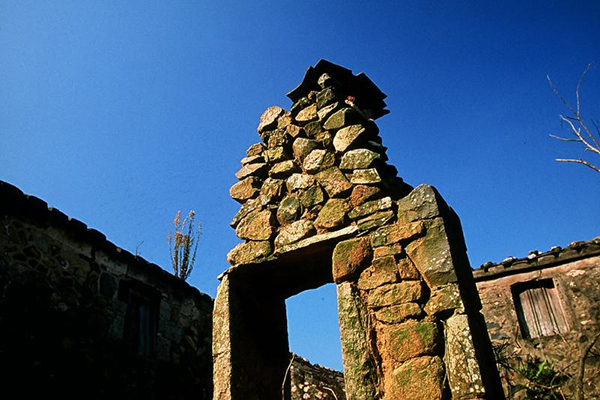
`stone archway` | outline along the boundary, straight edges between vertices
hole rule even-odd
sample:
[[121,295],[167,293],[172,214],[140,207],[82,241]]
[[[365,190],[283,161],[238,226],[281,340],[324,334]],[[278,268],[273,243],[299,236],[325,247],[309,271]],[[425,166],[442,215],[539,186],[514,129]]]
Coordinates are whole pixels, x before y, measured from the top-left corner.
[[272,106],[262,114],[258,128],[262,142],[249,147],[237,176],[240,180],[229,193],[243,205],[231,224],[243,242],[227,255],[232,266],[222,274],[213,316],[214,399],[281,399],[285,371],[289,361],[285,298],[330,282],[336,282],[347,399],[441,399],[504,398],[469,264],[459,219],[433,187],[422,185],[414,189],[396,176],[396,169],[388,163],[374,119],[386,114],[384,95],[363,73],[356,75],[344,68],[323,60],[309,68],[301,84],[287,95],[294,103],[290,112]]

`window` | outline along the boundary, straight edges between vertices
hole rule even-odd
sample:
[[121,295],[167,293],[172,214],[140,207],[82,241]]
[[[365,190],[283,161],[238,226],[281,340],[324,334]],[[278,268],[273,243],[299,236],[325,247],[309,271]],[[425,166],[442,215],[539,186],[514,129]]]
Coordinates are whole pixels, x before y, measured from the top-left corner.
[[144,357],[150,357],[154,355],[154,351],[157,333],[158,323],[158,305],[160,301],[160,293],[154,289],[139,282],[133,281],[121,281],[120,286],[120,298],[124,301],[128,303],[128,306],[124,339],[130,343],[130,348],[138,355]]
[[546,279],[542,280],[515,284],[511,288],[521,331],[524,338],[534,338],[559,334],[568,331],[568,326],[563,308],[560,301],[557,290],[552,279]]

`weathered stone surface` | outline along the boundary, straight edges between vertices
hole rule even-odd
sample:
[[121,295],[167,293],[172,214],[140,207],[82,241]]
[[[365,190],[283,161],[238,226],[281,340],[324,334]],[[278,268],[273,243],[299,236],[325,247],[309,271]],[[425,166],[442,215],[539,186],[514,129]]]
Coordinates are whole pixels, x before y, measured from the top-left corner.
[[357,232],[357,227],[352,225],[341,229],[331,232],[324,233],[311,236],[307,238],[292,244],[280,247],[275,250],[275,254],[281,254],[293,251],[311,246],[315,244],[333,240],[337,239],[341,239],[349,237]]
[[240,180],[245,178],[249,176],[265,177],[268,170],[268,165],[264,163],[256,163],[254,164],[247,164],[242,167],[235,175]]
[[277,118],[285,112],[281,107],[275,106],[271,106],[264,111],[260,118],[260,121],[257,129],[259,133],[275,128],[277,125]]
[[384,198],[376,200],[366,202],[360,206],[356,207],[348,214],[351,219],[357,219],[369,215],[373,214],[377,212],[391,209],[392,205],[392,201],[390,197],[384,197]]
[[333,198],[328,200],[319,213],[314,225],[318,228],[330,229],[344,225],[346,214],[350,208],[347,200]]
[[236,228],[236,234],[239,238],[258,241],[268,240],[274,234],[274,219],[272,211],[268,210],[257,210],[250,213],[243,219],[241,221]]
[[347,107],[341,109],[330,116],[325,122],[324,127],[327,130],[335,130],[347,126],[358,123],[365,119],[357,111],[352,108]]
[[377,187],[368,186],[360,185],[353,188],[350,198],[351,203],[353,207],[357,207],[361,205],[368,200],[369,200],[378,195],[381,191],[381,189]]
[[302,110],[296,115],[295,119],[298,123],[302,124],[311,121],[317,120],[318,116],[317,115],[317,106],[316,104],[312,104]]
[[363,169],[370,168],[376,160],[380,158],[380,154],[368,149],[354,149],[356,150],[351,150],[343,154],[340,163],[340,169],[344,170],[348,170]]
[[[407,399],[416,400],[442,399],[443,386],[444,382],[444,364],[439,356],[423,356],[407,361],[393,371],[391,379],[386,379],[385,390],[386,394],[383,400]],[[464,399],[471,399],[467,397]]]
[[434,187],[427,185],[420,185],[408,194],[408,195],[397,202],[398,206],[398,221],[410,222],[425,219],[430,219],[439,216],[440,214],[436,193]]
[[376,184],[382,182],[381,176],[376,168],[369,168],[367,169],[358,169],[351,172],[347,174],[347,176],[351,183],[356,184],[364,185],[365,184]]
[[292,223],[282,228],[280,232],[275,239],[274,243],[276,248],[284,246],[298,241],[305,238],[310,235],[314,233],[314,227],[312,221],[300,220]]
[[360,275],[357,285],[360,290],[371,290],[386,284],[397,282],[398,279],[396,263],[393,255],[384,258],[374,259],[372,265],[364,270]]
[[254,156],[250,156],[242,158],[241,163],[242,166],[249,164],[262,163],[263,163],[265,162],[265,158],[261,155],[256,155]]
[[313,138],[317,136],[319,133],[323,131],[322,127],[319,121],[317,120],[318,121],[313,121],[306,124],[303,128],[305,133],[309,138]]
[[307,189],[315,184],[315,180],[313,176],[299,173],[295,173],[290,176],[286,181],[286,186],[289,192],[294,192],[300,190]]
[[337,152],[344,152],[350,148],[353,144],[359,140],[359,138],[366,136],[366,129],[361,125],[353,125],[342,128],[338,131],[335,136],[333,142],[334,147]]
[[307,107],[307,106],[311,104],[311,100],[306,96],[305,96],[296,101],[291,108],[291,111],[292,115],[295,115],[303,109]]
[[378,321],[389,324],[395,324],[403,322],[408,319],[412,319],[421,318],[423,315],[423,311],[420,305],[416,303],[405,303],[405,304],[393,306],[384,307],[375,311],[375,317]]
[[326,148],[330,148],[333,138],[332,134],[328,131],[323,131],[318,133],[315,137],[315,139],[322,147]]
[[398,223],[380,228],[372,235],[372,243],[373,247],[383,246],[393,244],[405,240],[413,239],[422,234],[425,230],[424,225],[422,221],[417,221],[406,225]]
[[457,278],[449,244],[443,220],[440,217],[435,219],[426,221],[427,232],[425,236],[407,245],[406,252],[431,289],[451,283],[457,282]]
[[237,226],[239,222],[251,212],[262,208],[268,204],[268,199],[264,196],[258,196],[257,198],[251,199],[242,204],[239,211],[235,215],[230,224],[234,228]]
[[294,158],[299,163],[297,164],[302,165],[305,157],[312,151],[319,147],[316,141],[311,139],[301,138],[297,138],[292,145]]
[[312,208],[312,207],[322,203],[324,200],[324,195],[323,191],[319,185],[314,185],[303,192],[300,196],[300,200],[302,205],[306,208]]
[[281,130],[285,130],[292,122],[291,112],[285,111],[284,114],[279,117],[277,121],[277,128]]
[[268,163],[277,163],[283,161],[287,158],[287,155],[283,146],[279,146],[279,147],[270,148],[264,151],[264,157]]
[[361,232],[378,228],[385,225],[389,222],[394,219],[395,215],[392,210],[389,210],[376,213],[359,220],[356,222]]
[[361,273],[363,269],[369,266],[372,258],[372,250],[370,246],[368,238],[362,237],[343,241],[337,244],[334,250],[333,257],[333,274],[334,282],[338,283],[352,279],[356,276]]
[[261,143],[256,143],[252,145],[246,150],[246,155],[249,157],[257,156],[261,155],[263,151],[265,148],[263,144]]
[[348,282],[343,282],[337,286],[338,314],[341,338],[344,372],[345,390],[348,395],[348,400],[372,400],[377,398],[377,383],[376,366],[367,334],[369,330],[369,325],[366,308],[353,284]]
[[[288,148],[291,139],[283,129],[279,129],[270,132],[267,139],[267,145],[269,149],[280,147]],[[262,135],[264,136],[263,141],[266,137],[266,132]]]
[[385,246],[378,247],[374,249],[374,258],[376,259],[382,257],[384,257],[390,255],[398,255],[402,253],[402,247],[401,245],[396,243],[396,244]]
[[336,101],[336,91],[332,87],[328,87],[317,93],[316,102],[318,111],[324,107]]
[[401,363],[415,357],[427,355],[433,356],[437,354],[440,349],[441,340],[438,328],[435,322],[430,322],[416,321],[412,320],[398,325],[388,325],[382,324],[378,326],[377,339],[378,348],[384,352],[383,357],[389,357],[397,363]]
[[300,202],[297,196],[286,196],[281,201],[277,210],[277,219],[281,225],[286,225],[296,220],[300,217],[301,213],[301,207]]
[[461,399],[464,398],[485,398],[485,392],[480,369],[478,362],[476,358],[472,335],[466,315],[455,315],[448,319],[445,326],[446,347],[445,354],[447,373],[450,388],[453,398]]
[[313,173],[329,168],[333,166],[335,162],[335,157],[330,153],[325,150],[321,149],[315,149],[308,154],[304,160],[303,164],[303,168],[306,172]]
[[377,288],[368,293],[367,300],[369,307],[374,308],[386,306],[397,305],[405,303],[419,301],[423,293],[421,281],[406,281],[404,282],[388,284]]
[[264,181],[260,191],[260,195],[266,198],[268,203],[273,202],[281,198],[283,194],[284,190],[284,181],[281,179],[268,178]]
[[262,180],[256,177],[248,177],[232,186],[230,189],[230,196],[239,202],[242,202],[257,196],[260,190]]
[[404,280],[417,280],[422,278],[419,272],[416,268],[413,262],[407,257],[402,257],[397,261],[398,271],[400,278]]
[[295,138],[301,135],[303,132],[302,128],[296,125],[291,124],[286,127],[286,132],[290,137]]
[[274,178],[286,178],[295,172],[299,170],[295,162],[291,160],[287,160],[274,165],[269,172],[269,175]]
[[325,190],[330,197],[334,197],[342,195],[348,192],[352,188],[352,184],[348,181],[340,170],[336,167],[332,167],[328,169],[317,173],[316,177],[318,182]]
[[337,110],[341,107],[341,103],[340,102],[336,102],[334,103],[329,105],[317,111],[317,113],[319,121],[321,121],[325,120]]
[[268,241],[251,241],[239,244],[227,254],[228,263],[233,266],[252,263],[259,262],[271,254],[273,250],[271,243]]
[[431,291],[431,295],[424,308],[426,313],[429,315],[434,315],[441,312],[451,312],[455,310],[459,313],[464,312],[464,308],[458,285],[459,284],[452,283],[438,288]]

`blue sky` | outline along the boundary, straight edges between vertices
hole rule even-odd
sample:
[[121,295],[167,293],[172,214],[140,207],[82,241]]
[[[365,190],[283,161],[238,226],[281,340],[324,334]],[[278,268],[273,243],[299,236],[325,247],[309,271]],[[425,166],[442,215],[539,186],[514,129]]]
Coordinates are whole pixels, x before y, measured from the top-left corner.
[[[195,210],[204,227],[198,263],[189,283],[214,297],[218,282],[215,277],[227,267],[225,255],[238,241],[228,223],[240,206],[227,195],[246,148],[259,140],[256,129],[261,112],[270,105],[291,106],[285,94],[300,82],[307,67],[323,58],[368,75],[387,95],[390,114],[377,121],[391,161],[408,184],[434,184],[461,218],[473,267],[511,255],[524,256],[532,249],[543,250],[600,235],[600,175],[581,166],[555,163],[557,157],[582,157],[577,145],[550,140],[548,134],[568,134],[557,117],[564,109],[548,87],[547,73],[570,100],[578,79],[589,62],[597,63],[582,87],[583,112],[600,120],[600,4],[596,1],[457,1],[331,2],[77,1],[4,1],[0,3],[0,177],[104,233],[114,243],[168,269],[169,261],[167,238],[176,210]],[[341,369],[334,285],[288,300],[291,349],[315,362]]]

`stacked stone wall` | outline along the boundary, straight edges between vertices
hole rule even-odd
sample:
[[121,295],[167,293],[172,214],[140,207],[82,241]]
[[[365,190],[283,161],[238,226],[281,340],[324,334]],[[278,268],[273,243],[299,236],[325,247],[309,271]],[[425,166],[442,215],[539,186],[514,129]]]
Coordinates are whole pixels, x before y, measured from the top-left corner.
[[[0,220],[2,224],[0,231],[0,371],[4,392],[23,398],[45,397],[103,399],[212,399],[211,323],[212,300],[184,282],[140,258],[117,248],[100,233],[48,206],[40,199],[25,195],[9,184],[0,181]],[[145,319],[138,315],[147,310]]]
[[[354,75],[347,69],[322,61],[308,70],[302,83],[288,95],[294,103],[289,112],[277,106],[271,107],[262,114],[258,128],[261,141],[248,149],[237,177],[240,181],[231,188],[230,195],[243,205],[230,224],[243,241],[228,254],[232,267],[222,275],[221,291],[229,293],[236,281],[255,282],[277,281],[276,288],[285,286],[282,276],[315,265],[314,274],[295,274],[296,286],[281,291],[282,298],[334,280],[337,285],[346,392],[349,399],[442,399],[503,398],[491,346],[486,332],[458,218],[433,187],[423,185],[414,189],[396,176],[397,170],[389,164],[374,119],[386,114],[384,95],[364,74]],[[236,352],[224,346],[217,355],[222,360]],[[236,362],[231,359],[229,364],[216,361],[215,369],[227,368]],[[242,398],[225,391],[219,399]],[[222,306],[232,312],[231,304],[224,298]],[[240,326],[234,320],[227,320],[232,330]],[[214,385],[227,388],[228,383],[216,380]],[[225,340],[223,336],[215,336],[215,344]]]

